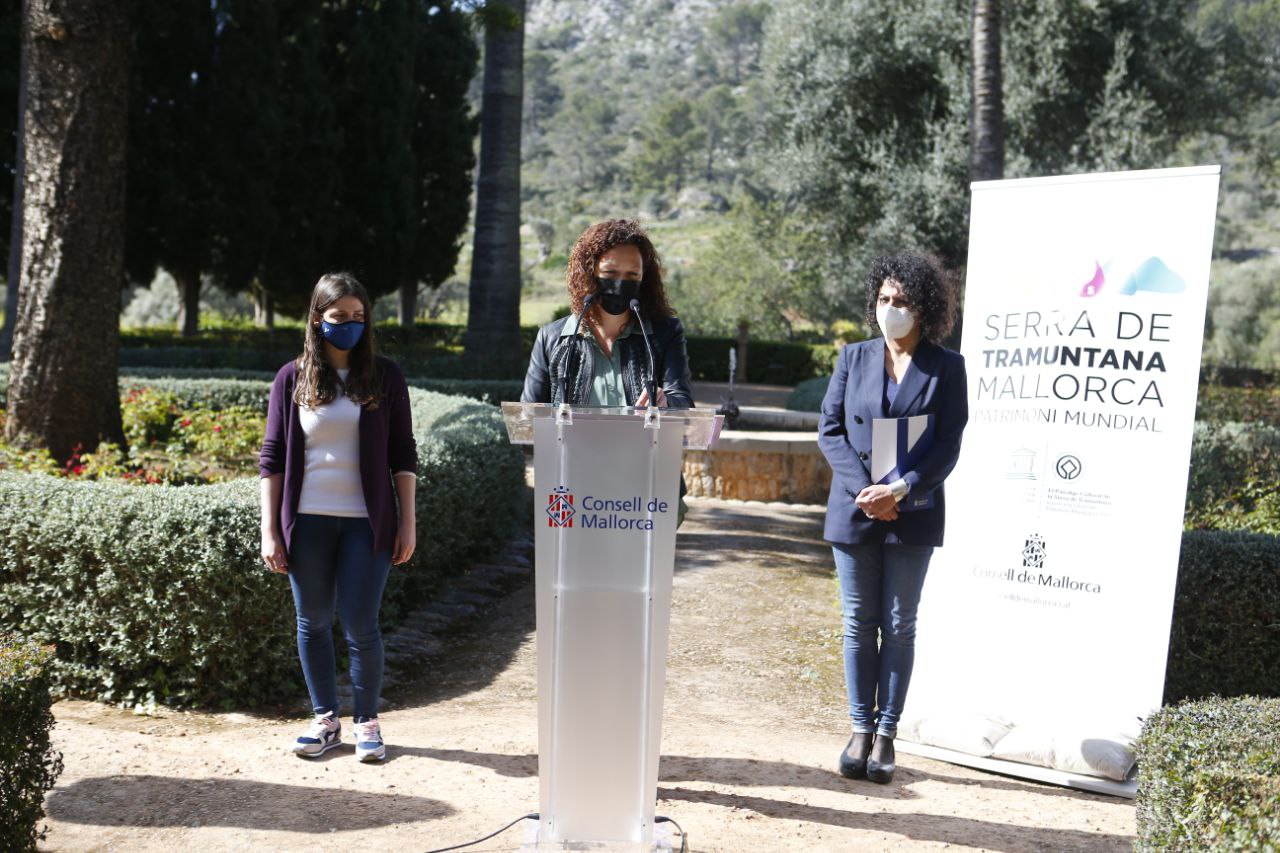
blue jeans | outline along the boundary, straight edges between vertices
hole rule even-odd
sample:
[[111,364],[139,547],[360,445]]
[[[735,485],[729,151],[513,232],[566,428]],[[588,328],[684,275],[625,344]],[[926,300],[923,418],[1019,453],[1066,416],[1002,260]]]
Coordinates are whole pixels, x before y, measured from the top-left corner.
[[289,574],[297,615],[297,637],[299,656],[315,713],[338,712],[335,653],[332,633],[335,599],[348,645],[353,693],[353,714],[357,717],[376,717],[384,664],[384,648],[379,626],[379,607],[390,567],[390,550],[373,551],[373,532],[368,519],[302,514],[296,518],[289,556]]
[[895,737],[913,669],[917,611],[926,572],[934,547],[891,544],[834,544],[833,549],[840,589],[843,621],[843,650],[846,684],[853,731]]

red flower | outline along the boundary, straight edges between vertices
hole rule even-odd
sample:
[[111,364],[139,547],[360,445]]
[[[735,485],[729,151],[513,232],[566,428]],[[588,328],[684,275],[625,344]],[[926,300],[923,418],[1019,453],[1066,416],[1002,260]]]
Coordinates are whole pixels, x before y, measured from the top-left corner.
[[191,425],[192,421],[188,418],[183,418],[180,423],[181,426],[185,428]]
[[222,426],[220,425],[215,425],[213,428],[213,432],[217,433],[222,431]]
[[75,465],[72,469],[72,473],[77,476],[83,474],[85,470],[85,465]]

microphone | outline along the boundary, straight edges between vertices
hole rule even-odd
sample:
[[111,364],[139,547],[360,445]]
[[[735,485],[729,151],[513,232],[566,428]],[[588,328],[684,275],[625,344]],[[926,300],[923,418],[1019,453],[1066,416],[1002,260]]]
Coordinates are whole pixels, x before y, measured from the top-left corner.
[[573,361],[578,352],[578,346],[577,339],[581,324],[583,318],[590,308],[597,295],[594,291],[584,297],[582,309],[576,318],[573,334],[570,339],[572,348],[565,362],[565,371],[561,378],[562,394],[562,405],[568,405],[568,385],[569,377],[573,371]]
[[656,408],[658,404],[656,393],[656,371],[654,355],[648,336],[644,330],[642,316],[640,310],[640,303],[638,299],[634,298],[630,300],[629,306],[640,324],[640,331],[646,347],[650,369],[649,394],[649,405]]

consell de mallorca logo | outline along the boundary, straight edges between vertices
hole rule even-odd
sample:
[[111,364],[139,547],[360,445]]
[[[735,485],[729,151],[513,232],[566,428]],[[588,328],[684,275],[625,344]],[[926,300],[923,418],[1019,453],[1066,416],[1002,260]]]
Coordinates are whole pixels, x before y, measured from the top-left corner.
[[646,499],[640,496],[629,496],[624,498],[587,495],[576,508],[574,496],[567,487],[560,486],[548,493],[546,512],[549,527],[560,528],[573,528],[576,520],[580,528],[610,530],[631,530],[644,531],[653,530],[655,516],[669,513],[669,502],[656,498]]

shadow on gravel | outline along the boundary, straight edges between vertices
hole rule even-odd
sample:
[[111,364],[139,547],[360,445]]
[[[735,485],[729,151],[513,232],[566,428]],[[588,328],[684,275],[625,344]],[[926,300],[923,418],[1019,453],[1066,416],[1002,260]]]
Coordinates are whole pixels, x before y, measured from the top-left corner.
[[[976,786],[986,790],[1038,793],[1050,797],[1108,801],[1112,798],[1064,788],[1051,787],[1004,777],[964,778],[921,771],[900,765],[893,784],[887,785],[844,779],[831,769],[788,762],[736,757],[707,757],[661,755],[658,779],[662,782],[697,782],[728,786],[801,788],[851,793],[867,797],[884,797],[897,800],[918,799],[924,796],[909,787],[914,783],[930,781],[959,786]],[[402,746],[397,744],[393,754],[469,764],[512,778],[531,778],[538,773],[537,756],[532,754],[506,754],[452,749]]]
[[[809,508],[799,509],[747,504],[721,505],[697,501],[677,539],[675,572],[709,569],[722,564],[736,565],[748,560],[775,565],[790,572],[823,577],[834,576],[829,547],[822,539],[822,513]],[[445,648],[425,663],[421,677],[411,678],[402,671],[386,694],[400,707],[441,702],[484,689],[509,666],[519,648],[535,630],[534,590],[531,576],[490,607],[443,637]]]
[[[169,827],[212,826],[324,834],[337,830],[356,830],[439,819],[456,813],[450,805],[427,798],[395,794],[357,794],[342,790],[218,778],[190,779],[144,775],[116,775],[83,779],[52,792],[45,803],[49,816],[58,820],[100,826]],[[295,808],[281,808],[282,804],[295,804]]]
[[965,845],[987,850],[1015,852],[1013,851],[1130,849],[1131,837],[1075,830],[1020,826],[961,817],[915,813],[894,813],[847,810],[735,793],[682,788],[666,788],[659,786],[658,800],[698,803],[754,812],[768,818],[815,823],[850,829],[899,834],[913,840]]
[[834,575],[830,546],[822,539],[824,515],[820,509],[809,507],[786,507],[775,504],[727,504],[697,501],[692,503],[687,523],[677,535],[676,572],[708,568],[724,562],[741,562],[746,559],[790,571],[821,576]]
[[413,707],[441,702],[484,689],[510,666],[520,647],[534,632],[536,620],[533,583],[531,576],[495,603],[440,638],[445,645],[439,653],[422,661],[420,676],[412,677],[406,670],[401,670],[394,685],[383,693],[398,707]]

